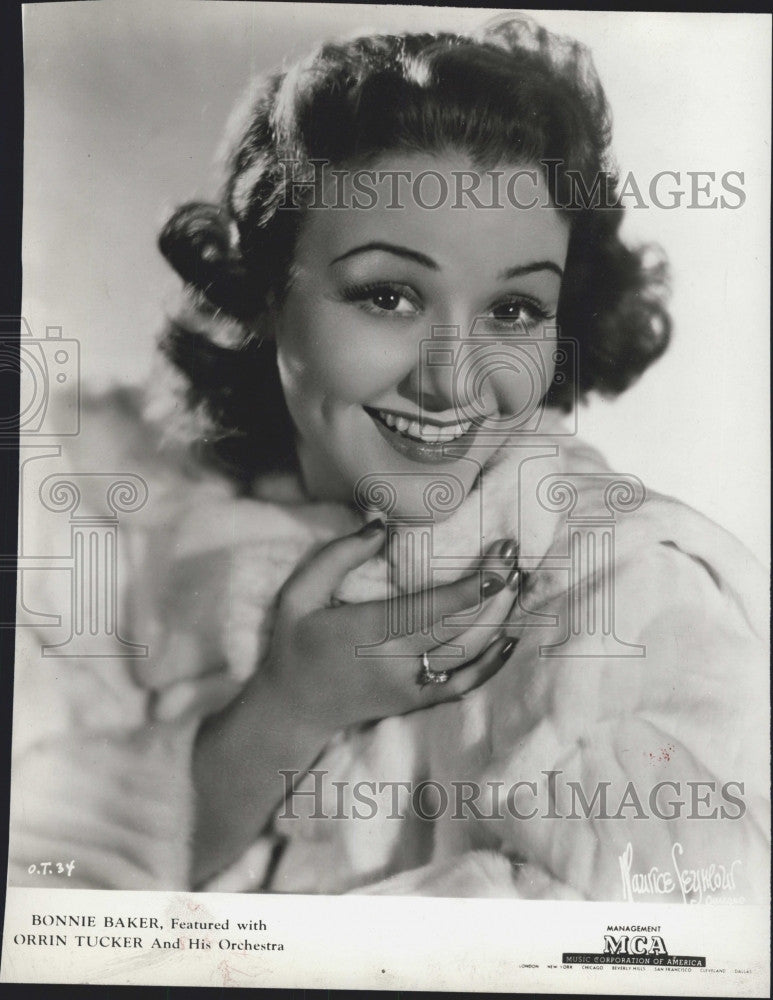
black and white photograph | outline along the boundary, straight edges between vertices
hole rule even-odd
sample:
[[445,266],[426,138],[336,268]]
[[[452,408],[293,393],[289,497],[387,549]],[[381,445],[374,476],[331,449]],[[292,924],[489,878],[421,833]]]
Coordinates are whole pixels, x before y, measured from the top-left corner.
[[67,2],[24,5],[24,168],[21,315],[2,317],[4,365],[20,383],[19,413],[2,431],[3,448],[19,447],[18,553],[1,564],[15,579],[13,691],[8,872],[1,980],[140,984],[768,996],[770,859],[769,620],[769,285],[771,17],[762,14],[606,12],[209,0]]

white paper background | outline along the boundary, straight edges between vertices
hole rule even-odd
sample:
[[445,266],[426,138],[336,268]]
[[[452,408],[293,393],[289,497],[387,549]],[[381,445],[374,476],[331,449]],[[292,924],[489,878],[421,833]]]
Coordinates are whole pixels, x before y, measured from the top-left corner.
[[[413,989],[509,992],[582,992],[611,994],[768,997],[768,912],[761,906],[697,906],[456,899],[276,896],[132,892],[56,891],[11,889],[8,896],[1,980],[41,982],[259,987]],[[607,925],[658,925],[669,955],[706,957],[708,967],[670,970],[645,967],[586,969],[579,965],[561,969],[563,952],[602,952]],[[95,928],[33,927],[32,914],[94,915]],[[104,916],[156,916],[165,930],[105,930]],[[141,937],[142,950],[78,946],[75,935]],[[209,951],[150,949],[153,939],[172,941],[180,937],[186,946],[190,937],[210,940]],[[51,948],[12,942],[16,935],[64,933],[68,945]],[[172,931],[171,920],[231,922],[229,931]],[[285,950],[251,952],[220,948],[220,940],[282,943]],[[266,931],[245,932],[235,929],[236,920],[263,920]]]
[[[136,1],[46,4],[25,9],[25,96],[24,313],[38,337],[49,324],[80,340],[85,384],[141,383],[150,364],[153,341],[177,282],[154,248],[158,229],[177,202],[216,195],[219,175],[214,165],[225,120],[252,74],[299,55],[322,37],[362,28],[445,27],[481,21],[485,12],[440,9]],[[585,989],[613,993],[767,996],[767,915],[757,907],[695,908],[461,900],[337,899],[14,890],[9,893],[2,975],[7,980],[185,983],[223,986],[223,975],[241,976],[232,985],[479,989],[553,991]],[[598,444],[618,470],[639,475],[652,487],[678,496],[723,523],[763,556],[768,548],[768,288],[770,19],[748,15],[545,12],[538,20],[589,43],[615,115],[618,161],[645,183],[660,170],[744,171],[747,204],[739,211],[632,210],[626,226],[630,238],[661,241],[673,261],[675,337],[670,353],[617,403],[597,401],[581,415],[581,433]],[[264,916],[288,949],[276,957],[225,952],[205,963],[200,957],[14,946],[13,934],[30,932],[30,912],[160,913],[192,902],[215,914]],[[704,955],[724,973],[548,970],[566,949],[600,950],[607,922],[661,923],[671,952]],[[233,972],[218,967],[226,955]]]

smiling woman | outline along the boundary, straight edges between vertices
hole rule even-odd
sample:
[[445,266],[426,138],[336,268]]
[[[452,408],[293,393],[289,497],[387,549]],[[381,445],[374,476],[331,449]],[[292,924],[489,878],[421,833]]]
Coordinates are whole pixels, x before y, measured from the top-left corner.
[[[568,409],[592,388],[611,395],[624,390],[667,346],[671,325],[664,306],[666,269],[652,249],[645,268],[642,253],[628,249],[617,237],[624,213],[617,197],[609,147],[609,110],[587,50],[516,18],[503,18],[486,33],[485,61],[474,39],[451,35],[366,36],[340,45],[328,44],[285,74],[274,77],[254,103],[232,156],[223,212],[194,202],[177,212],[161,236],[161,249],[192,289],[206,290],[206,300],[254,327],[257,315],[262,338],[266,301],[282,302],[301,269],[303,281],[322,269],[321,246],[331,239],[343,259],[358,245],[389,242],[411,252],[401,256],[455,286],[473,263],[462,258],[475,245],[479,260],[469,276],[467,302],[443,302],[440,287],[426,304],[406,280],[406,300],[392,311],[405,318],[412,304],[425,337],[439,324],[469,331],[473,320],[505,308],[514,286],[492,287],[493,278],[532,276],[537,295],[520,295],[536,320],[558,315],[563,338],[576,339],[579,356],[561,380],[547,373],[547,401]],[[205,368],[197,378],[191,338],[175,327],[165,343],[170,357],[190,378],[194,392],[216,415],[213,428],[225,450],[238,449],[237,468],[259,467],[267,442],[251,433],[261,423],[248,413],[232,413],[219,387],[223,381]],[[338,295],[352,300],[387,272],[360,260],[344,273]],[[421,179],[435,180],[443,197],[430,200]],[[255,363],[263,378],[274,367],[266,351]],[[420,250],[434,232],[435,257]],[[369,336],[357,339],[358,351],[368,350]],[[363,197],[363,175],[368,177],[367,197]],[[238,254],[230,242],[238,231]],[[343,238],[348,229],[362,237]]]
[[[350,501],[358,481],[374,471],[389,477],[418,471],[414,463],[435,463],[437,473],[459,471],[467,492],[478,474],[472,463],[458,463],[473,447],[478,462],[485,465],[502,442],[490,432],[514,414],[529,417],[542,402],[534,397],[528,369],[494,368],[483,383],[475,412],[455,376],[454,365],[421,365],[421,347],[434,328],[456,329],[466,340],[475,323],[475,336],[527,343],[547,387],[552,382],[556,340],[555,319],[570,228],[555,208],[537,206],[525,211],[510,206],[487,214],[473,207],[424,210],[409,197],[403,210],[393,210],[385,182],[374,207],[311,212],[298,242],[291,281],[280,307],[270,310],[269,335],[275,341],[282,389],[298,435],[297,448],[306,490],[312,498]],[[430,167],[451,181],[455,171],[471,168],[463,154],[386,157],[375,164],[377,172],[404,171],[416,176]],[[423,507],[420,493],[400,498],[395,515],[418,516]]]
[[[136,621],[153,623],[152,655],[106,693],[88,679],[64,691],[65,719],[87,719],[86,737],[40,740],[20,756],[26,792],[15,818],[16,858],[38,837],[49,800],[79,804],[69,835],[83,843],[80,886],[603,899],[621,899],[620,860],[630,846],[642,868],[664,866],[676,841],[698,866],[710,857],[743,858],[737,881],[749,901],[759,895],[767,865],[764,586],[755,559],[724,531],[680,503],[650,492],[636,476],[616,474],[577,437],[576,403],[592,392],[611,397],[630,386],[668,346],[667,271],[662,255],[624,242],[619,184],[611,167],[609,109],[587,49],[516,16],[496,19],[476,32],[367,35],[324,46],[258,86],[228,163],[226,186],[218,204],[190,202],[174,212],[159,237],[161,251],[184,281],[186,302],[160,338],[163,357],[177,381],[115,428],[95,409],[90,425],[143,468],[152,500],[136,538],[129,602]],[[691,823],[663,803],[667,786],[712,786],[704,824]],[[69,762],[61,791],[38,780],[54,751]],[[106,719],[121,730],[105,754]]]

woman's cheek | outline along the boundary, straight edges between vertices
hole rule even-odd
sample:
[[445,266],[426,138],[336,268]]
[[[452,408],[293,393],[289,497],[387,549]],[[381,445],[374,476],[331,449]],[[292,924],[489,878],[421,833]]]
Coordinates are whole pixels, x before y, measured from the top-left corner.
[[513,347],[512,354],[509,365],[502,364],[500,371],[494,376],[494,385],[498,400],[500,413],[505,416],[510,415],[515,418],[513,429],[517,430],[519,424],[526,421],[539,407],[552,381],[555,370],[555,364],[553,358],[555,347],[549,340],[541,344],[525,344],[521,347]]
[[333,397],[343,402],[359,403],[371,401],[396,384],[405,372],[405,351],[399,350],[396,338],[386,337],[381,329],[373,330],[366,320],[354,320],[348,315],[322,324],[319,316],[313,326],[309,323],[299,324],[292,335],[279,348],[286,368],[296,385],[301,385],[317,394]]

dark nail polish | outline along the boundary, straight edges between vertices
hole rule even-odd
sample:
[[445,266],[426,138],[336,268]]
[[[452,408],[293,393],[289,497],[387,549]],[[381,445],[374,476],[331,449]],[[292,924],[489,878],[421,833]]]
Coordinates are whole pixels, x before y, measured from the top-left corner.
[[499,553],[500,558],[507,561],[513,560],[518,555],[518,546],[516,542],[510,539],[506,539],[502,544]]
[[501,591],[505,586],[505,581],[496,574],[490,573],[485,575],[481,588],[481,594],[483,598],[488,598]]
[[364,525],[359,531],[360,537],[372,537],[384,530],[385,525],[383,520],[376,518]]
[[501,554],[504,547],[508,544],[509,540],[508,538],[500,538],[493,542],[485,548],[484,554],[487,556],[501,558]]
[[517,591],[519,587],[521,574],[520,568],[516,565],[509,574],[506,581],[506,586],[513,591]]
[[500,654],[500,658],[504,661],[509,657],[518,642],[518,638],[510,638],[502,649]]

